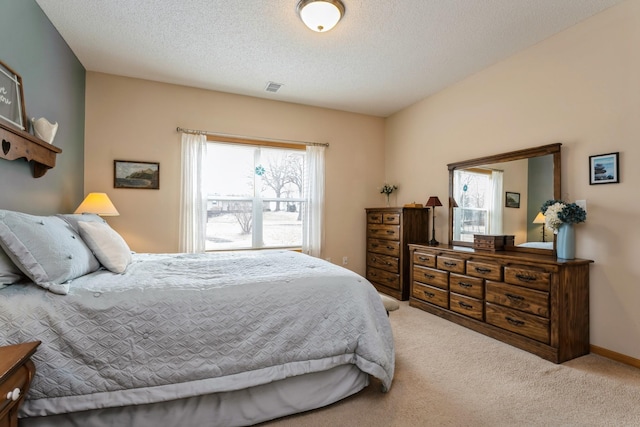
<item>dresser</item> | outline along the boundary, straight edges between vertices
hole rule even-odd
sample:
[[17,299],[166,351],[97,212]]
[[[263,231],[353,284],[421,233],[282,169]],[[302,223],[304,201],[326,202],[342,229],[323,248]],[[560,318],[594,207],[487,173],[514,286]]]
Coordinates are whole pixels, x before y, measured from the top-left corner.
[[409,300],[410,261],[408,243],[428,241],[428,208],[407,208],[390,207],[386,208],[366,208],[366,278],[381,292],[400,300]]
[[446,246],[433,247],[420,244],[410,244],[410,305],[441,317],[544,358],[555,363],[560,363],[589,353],[589,268],[590,260],[559,260],[553,256],[504,251],[490,252]]
[[28,390],[35,371],[35,364],[29,359],[36,350],[40,342],[31,342],[27,343],[0,347],[0,427],[18,427],[18,421],[17,415],[19,407],[23,401],[24,397]]

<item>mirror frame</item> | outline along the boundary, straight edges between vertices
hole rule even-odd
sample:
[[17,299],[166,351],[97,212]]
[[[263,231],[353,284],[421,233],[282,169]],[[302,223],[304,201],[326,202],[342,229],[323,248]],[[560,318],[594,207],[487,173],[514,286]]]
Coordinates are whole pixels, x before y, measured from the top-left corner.
[[[553,199],[561,199],[561,143],[552,144],[493,155],[448,164],[449,176],[449,241],[451,246],[460,246],[473,247],[473,242],[453,241],[453,189],[454,171],[460,169],[488,164],[498,163],[531,158],[553,154],[553,169],[554,173],[553,182]],[[515,246],[507,248],[509,251],[526,252],[553,255],[556,250],[556,236],[554,233],[554,241],[553,250],[532,248],[524,248]]]

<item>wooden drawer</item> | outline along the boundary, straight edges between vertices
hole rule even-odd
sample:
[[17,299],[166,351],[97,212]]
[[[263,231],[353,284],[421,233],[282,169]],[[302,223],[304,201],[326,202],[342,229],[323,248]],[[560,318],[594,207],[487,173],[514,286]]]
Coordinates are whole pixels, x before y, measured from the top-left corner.
[[367,239],[367,250],[371,252],[392,256],[399,257],[400,255],[400,243],[396,241],[392,241],[376,239]]
[[500,265],[469,260],[466,264],[466,274],[469,276],[478,277],[491,280],[498,281],[503,281],[503,275],[502,268]]
[[456,273],[465,274],[465,261],[461,259],[451,257],[441,256],[437,256],[437,268],[439,269],[448,271]]
[[484,299],[484,280],[482,279],[451,273],[449,281],[449,287],[450,291],[478,299]]
[[442,271],[420,266],[414,266],[413,271],[413,281],[419,282],[447,290],[449,286],[449,273]]
[[436,267],[436,257],[434,254],[430,254],[416,251],[413,254],[413,261],[414,265],[419,265],[427,267]]
[[377,268],[367,267],[367,276],[366,278],[370,281],[375,282],[384,286],[395,289],[400,290],[400,285],[399,274],[392,273],[387,271],[383,270]]
[[485,307],[486,311],[486,322],[498,327],[533,339],[549,345],[549,319],[529,314],[523,312],[487,302]]
[[400,226],[396,225],[387,225],[369,224],[367,228],[367,237],[380,239],[391,240],[400,240]]
[[399,258],[395,257],[368,252],[367,255],[367,265],[385,270],[394,273],[399,273]]
[[522,268],[512,267],[504,267],[504,282],[544,291],[549,291],[550,287],[550,273],[548,272]]
[[20,392],[19,399],[24,393],[29,381],[29,370],[26,365],[22,365],[5,380],[0,385],[0,415],[4,415],[14,405],[18,404],[18,400],[7,399],[7,394],[17,388]]
[[486,301],[513,308],[544,317],[549,317],[549,293],[521,287],[499,282],[486,281]]
[[383,224],[390,225],[400,225],[400,214],[398,213],[384,213],[383,216]]
[[478,299],[469,297],[452,292],[450,294],[450,310],[473,318],[482,321],[484,318],[484,302]]
[[383,213],[381,212],[371,212],[367,213],[367,223],[372,224],[382,224],[383,220]]
[[449,293],[445,290],[430,286],[420,283],[414,281],[412,287],[412,295],[413,297],[432,304],[445,308],[448,308]]

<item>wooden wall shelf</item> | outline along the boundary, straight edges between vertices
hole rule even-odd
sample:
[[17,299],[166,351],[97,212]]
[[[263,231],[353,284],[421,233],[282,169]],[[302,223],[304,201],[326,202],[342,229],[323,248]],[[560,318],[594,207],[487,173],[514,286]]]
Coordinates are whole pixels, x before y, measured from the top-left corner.
[[62,152],[60,148],[41,140],[27,132],[0,123],[0,137],[1,141],[0,154],[0,158],[8,160],[15,160],[23,158],[33,163],[32,173],[34,178],[42,177],[46,173],[48,169],[55,167],[56,155]]

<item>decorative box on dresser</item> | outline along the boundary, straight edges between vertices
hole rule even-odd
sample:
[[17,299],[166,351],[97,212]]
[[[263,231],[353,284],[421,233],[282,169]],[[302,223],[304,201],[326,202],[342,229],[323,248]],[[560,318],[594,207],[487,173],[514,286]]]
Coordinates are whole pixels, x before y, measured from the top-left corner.
[[367,249],[366,260],[366,278],[381,292],[400,300],[409,300],[410,262],[408,243],[417,242],[428,240],[428,208],[386,207],[388,208],[370,208],[366,209],[367,222],[366,227]]
[[560,260],[553,256],[507,251],[490,252],[447,246],[430,246],[419,244],[410,244],[411,274],[411,294],[409,304],[539,356],[555,363],[560,363],[589,353],[589,265],[591,260]]
[[0,347],[0,427],[17,427],[18,423],[17,412],[28,390],[35,371],[35,364],[29,359],[41,342],[32,342],[28,343]]

